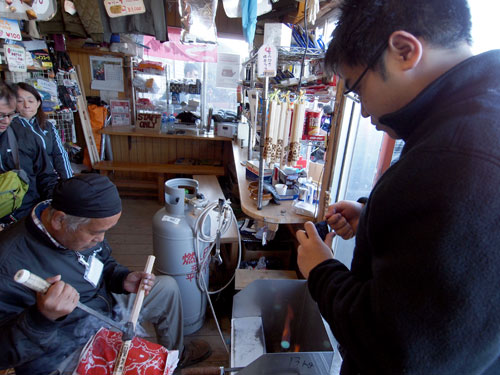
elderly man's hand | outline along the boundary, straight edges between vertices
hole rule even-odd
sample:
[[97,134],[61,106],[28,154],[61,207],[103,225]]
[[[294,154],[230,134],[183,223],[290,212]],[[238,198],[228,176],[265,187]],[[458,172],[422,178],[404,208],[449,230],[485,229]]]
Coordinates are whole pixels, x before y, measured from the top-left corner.
[[300,244],[297,250],[298,256],[297,260],[299,268],[304,277],[308,278],[311,270],[319,264],[326,260],[334,258],[331,248],[332,242],[335,235],[332,231],[328,234],[323,242],[318,234],[314,224],[311,222],[306,222],[304,225],[304,230],[297,231],[296,236]]
[[39,311],[46,317],[52,321],[69,314],[75,309],[79,299],[79,295],[75,288],[61,280],[61,274],[47,279],[50,284],[52,284],[48,290],[44,293],[37,293],[37,306]]
[[148,295],[152,288],[154,284],[155,280],[155,275],[150,273],[140,272],[136,271],[128,274],[124,282],[124,289],[128,292],[133,293],[137,293],[141,284],[141,280],[143,280],[145,295]]

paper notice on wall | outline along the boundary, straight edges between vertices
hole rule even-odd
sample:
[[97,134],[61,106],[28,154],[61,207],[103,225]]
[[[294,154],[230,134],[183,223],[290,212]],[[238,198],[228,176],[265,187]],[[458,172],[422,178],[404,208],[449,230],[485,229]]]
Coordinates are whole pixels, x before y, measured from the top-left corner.
[[130,104],[129,100],[110,100],[110,107],[112,119],[112,126],[130,126],[131,124]]
[[240,56],[236,54],[219,53],[218,56],[216,83],[216,87],[232,88],[236,88],[238,84],[240,67]]
[[122,58],[95,56],[90,56],[91,76],[91,88],[95,90],[107,90],[124,92],[123,71],[123,62]]
[[145,7],[143,0],[105,0],[104,2],[107,14],[110,18],[130,15],[143,13],[146,12]]
[[26,53],[24,48],[20,46],[14,45],[4,45],[4,51],[6,58],[8,66],[9,71],[14,72],[27,72],[26,57]]
[[34,66],[34,61],[30,52],[28,51],[25,52],[26,65],[29,67]]

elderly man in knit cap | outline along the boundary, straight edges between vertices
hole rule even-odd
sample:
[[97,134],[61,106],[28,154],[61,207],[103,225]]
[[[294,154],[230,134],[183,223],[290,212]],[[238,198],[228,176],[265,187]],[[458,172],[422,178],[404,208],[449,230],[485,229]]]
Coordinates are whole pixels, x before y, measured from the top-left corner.
[[[210,356],[210,347],[203,341],[197,339],[184,347],[183,342],[182,306],[179,289],[171,277],[130,271],[115,261],[111,254],[110,246],[104,238],[105,232],[117,224],[121,214],[121,202],[116,188],[107,177],[94,174],[86,174],[62,181],[54,189],[53,200],[39,203],[27,218],[0,235],[0,346],[2,350],[0,357],[0,369],[14,367],[17,375],[31,375],[57,373],[64,361],[84,344],[104,324],[76,307],[78,301],[110,317],[114,317],[113,308],[119,306],[122,313],[133,299],[127,293],[136,293],[143,278],[147,295],[139,319],[151,321],[155,326],[158,342],[168,349],[179,349],[182,354],[179,366],[186,367]],[[18,270],[24,268],[46,279],[52,286],[43,294],[34,292],[14,282],[13,277]]]

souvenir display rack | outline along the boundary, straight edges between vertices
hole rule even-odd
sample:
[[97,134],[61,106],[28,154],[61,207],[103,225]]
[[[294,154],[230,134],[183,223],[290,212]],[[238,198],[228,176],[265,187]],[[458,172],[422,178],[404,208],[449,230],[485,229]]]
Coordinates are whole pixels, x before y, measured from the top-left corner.
[[[303,72],[305,68],[305,63],[314,60],[319,60],[324,59],[325,51],[321,49],[297,47],[277,47],[278,53],[278,66],[289,65],[295,65],[300,64],[301,76],[295,90],[300,91]],[[264,174],[263,172],[264,168],[264,147],[268,109],[268,95],[270,87],[269,77],[265,77],[262,91],[263,95],[261,117],[259,152],[259,181],[257,207],[262,210],[262,197]],[[248,59],[242,65],[251,72],[249,82],[244,82],[242,86],[255,88],[256,78],[255,76],[258,51],[254,51]],[[249,137],[248,160],[252,160],[252,124],[249,125]],[[288,90],[294,90],[291,86]],[[254,123],[256,131],[257,133],[257,127]],[[304,141],[310,144],[310,141]],[[256,114],[256,122],[258,122]]]

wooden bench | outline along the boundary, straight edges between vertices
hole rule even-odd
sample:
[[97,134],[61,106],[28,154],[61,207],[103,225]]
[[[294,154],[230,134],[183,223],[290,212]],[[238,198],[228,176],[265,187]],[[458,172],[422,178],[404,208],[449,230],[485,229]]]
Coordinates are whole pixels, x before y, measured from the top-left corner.
[[[157,182],[136,180],[132,181],[129,180],[125,181],[115,180],[114,183],[119,187],[135,188],[140,189],[156,188],[156,193],[159,203],[163,205],[164,199],[164,183],[167,179],[167,174],[206,175],[210,175],[219,176],[224,175],[224,166],[196,165],[173,164],[151,163],[142,163],[115,161],[101,161],[94,164],[93,168],[99,170],[102,174],[107,175],[111,172],[115,171],[149,173],[157,174]],[[148,195],[150,194],[140,192],[133,195]]]

